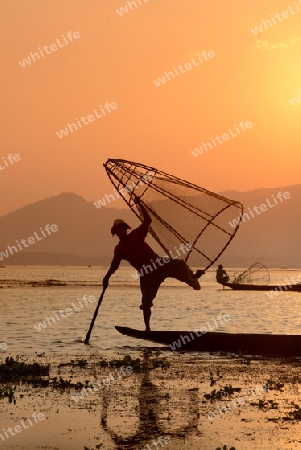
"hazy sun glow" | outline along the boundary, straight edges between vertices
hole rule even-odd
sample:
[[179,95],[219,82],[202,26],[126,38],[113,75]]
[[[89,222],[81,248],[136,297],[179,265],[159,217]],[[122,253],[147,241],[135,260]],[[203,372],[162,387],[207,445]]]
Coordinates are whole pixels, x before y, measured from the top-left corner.
[[[4,73],[1,118],[3,127],[0,163],[2,168],[9,154],[20,154],[20,160],[1,169],[0,174],[3,197],[0,215],[62,191],[74,191],[92,202],[112,190],[102,166],[108,158],[124,158],[153,166],[216,191],[232,189],[247,190],[262,187],[276,187],[300,183],[301,101],[293,105],[288,100],[300,96],[301,86],[301,14],[292,0],[290,13],[287,2],[277,0],[263,2],[235,1],[222,2],[215,0],[205,3],[197,0],[139,1],[140,5],[120,16],[120,8],[126,4],[125,0],[70,2],[32,0],[28,2],[5,1],[1,7],[1,44],[6,69]],[[194,158],[192,151],[216,136],[226,133],[242,121],[250,121],[253,127]],[[88,118],[61,139],[56,133],[83,117]],[[213,51],[215,57],[194,66],[190,59],[203,53]],[[179,74],[157,87],[153,81],[175,69]],[[98,119],[93,111],[100,113],[107,101],[119,106]],[[288,11],[284,20],[264,26],[262,22]],[[29,56],[40,51],[39,56]],[[254,31],[261,24],[262,30]],[[30,65],[23,61],[30,58]]]

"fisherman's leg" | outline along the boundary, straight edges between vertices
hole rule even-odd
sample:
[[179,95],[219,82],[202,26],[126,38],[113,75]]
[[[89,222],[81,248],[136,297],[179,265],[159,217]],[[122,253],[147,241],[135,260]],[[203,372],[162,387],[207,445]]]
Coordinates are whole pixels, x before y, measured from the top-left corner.
[[142,305],[141,303],[140,308],[143,312],[143,316],[145,325],[145,331],[150,331],[150,324],[151,312],[151,308],[153,305],[152,301],[149,298],[145,298],[143,295],[142,300]]
[[147,308],[143,309],[143,311],[144,321],[146,329],[145,331],[151,331],[150,328],[150,322],[151,312],[151,308]]
[[198,279],[193,273],[185,261],[176,259],[171,261],[169,262],[171,263],[166,264],[167,268],[167,277],[171,277],[183,282],[184,282],[190,286],[195,290],[200,290],[201,288]]
[[163,280],[161,275],[155,272],[149,275],[145,275],[140,278],[140,284],[142,295],[142,300],[140,308],[143,312],[144,320],[146,328],[146,331],[150,331],[150,326],[151,308],[153,305],[153,300],[155,299],[158,290]]

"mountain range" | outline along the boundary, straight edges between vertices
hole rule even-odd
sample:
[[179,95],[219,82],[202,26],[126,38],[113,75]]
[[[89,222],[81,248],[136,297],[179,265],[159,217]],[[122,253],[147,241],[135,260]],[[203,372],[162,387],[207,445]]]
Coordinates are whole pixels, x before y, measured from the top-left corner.
[[[110,231],[113,221],[117,218],[122,218],[133,227],[138,225],[137,219],[129,209],[119,209],[112,207],[98,207],[74,193],[63,193],[26,206],[8,214],[0,217],[0,265],[109,265],[118,239],[112,237]],[[245,192],[227,191],[219,194],[240,201],[244,206],[245,216],[236,236],[218,261],[229,267],[247,267],[258,260],[269,267],[294,268],[301,267],[301,242],[300,238],[301,222],[301,185],[294,185],[279,188],[254,190]],[[52,233],[44,231],[47,224],[57,226],[58,232]],[[28,245],[29,237],[35,237],[33,245]],[[149,243],[154,246],[158,245],[150,238]],[[157,247],[158,254],[164,254]]]

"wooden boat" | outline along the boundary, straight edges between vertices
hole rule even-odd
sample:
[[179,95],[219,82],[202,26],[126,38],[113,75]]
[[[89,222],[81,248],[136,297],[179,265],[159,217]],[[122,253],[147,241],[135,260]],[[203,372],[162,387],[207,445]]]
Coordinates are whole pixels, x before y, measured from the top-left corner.
[[267,267],[262,264],[263,263],[256,262],[243,272],[239,274],[229,275],[223,270],[221,275],[217,273],[216,281],[223,286],[229,287],[234,290],[268,291],[290,291],[301,292],[301,283],[292,282],[292,285],[269,285],[270,275]]
[[254,284],[234,283],[223,283],[219,282],[219,284],[224,285],[222,286],[228,287],[234,290],[241,290],[262,291],[288,291],[301,292],[301,284],[287,285],[258,285]]
[[207,332],[205,335],[198,332],[199,336],[194,332],[184,331],[153,331],[147,332],[125,327],[115,326],[116,330],[125,335],[135,338],[149,340],[156,343],[165,344],[169,346],[171,350],[184,351],[215,352],[229,352],[251,354],[261,355],[275,357],[280,357],[301,356],[301,335],[284,335],[262,334],[239,334],[219,332]]

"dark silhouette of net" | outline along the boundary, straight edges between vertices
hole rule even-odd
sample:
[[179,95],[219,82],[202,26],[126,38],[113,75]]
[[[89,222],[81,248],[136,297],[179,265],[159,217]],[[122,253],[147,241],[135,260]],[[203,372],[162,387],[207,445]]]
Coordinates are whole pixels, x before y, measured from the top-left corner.
[[[142,217],[139,208],[134,203],[135,195],[139,196],[143,205],[147,210],[152,219],[150,230],[151,234],[167,254],[187,244],[192,246],[191,250],[181,257],[190,264],[204,270],[208,269],[220,256],[234,237],[239,227],[243,211],[242,204],[209,191],[196,185],[151,167],[141,164],[119,159],[109,159],[104,165],[107,174],[118,192],[141,221]],[[236,224],[232,223],[236,218]]]

